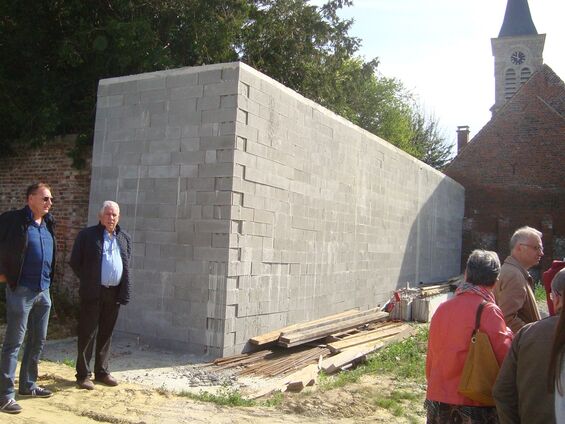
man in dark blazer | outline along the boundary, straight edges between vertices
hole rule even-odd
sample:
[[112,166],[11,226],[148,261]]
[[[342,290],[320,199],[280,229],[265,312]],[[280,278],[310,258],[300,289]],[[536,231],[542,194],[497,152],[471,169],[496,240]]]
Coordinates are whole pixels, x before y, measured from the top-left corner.
[[71,267],[80,280],[79,296],[80,300],[80,312],[78,328],[78,355],[76,363],[76,372],[77,385],[81,388],[91,390],[95,388],[91,378],[90,362],[95,344],[94,381],[110,386],[116,386],[119,382],[109,373],[108,364],[113,330],[118,317],[120,305],[125,305],[129,302],[131,282],[130,273],[131,237],[118,226],[120,214],[119,205],[112,201],[105,201],[99,213],[99,224],[84,229],[78,234],[73,247],[70,262]]

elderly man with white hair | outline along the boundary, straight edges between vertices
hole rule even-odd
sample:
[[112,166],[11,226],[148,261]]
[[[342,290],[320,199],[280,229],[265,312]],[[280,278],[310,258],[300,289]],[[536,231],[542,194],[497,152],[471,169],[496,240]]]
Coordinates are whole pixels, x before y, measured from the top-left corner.
[[526,226],[515,231],[510,241],[510,248],[511,254],[505,260],[502,266],[499,278],[493,290],[496,302],[503,312],[506,323],[515,333],[528,323],[540,320],[540,314],[534,296],[534,282],[528,271],[528,269],[538,264],[543,254],[543,245],[541,240],[542,232],[530,227]]
[[94,380],[108,386],[115,386],[119,383],[109,372],[108,364],[112,334],[119,312],[120,305],[125,305],[129,302],[131,281],[130,276],[131,237],[118,226],[120,215],[119,205],[112,201],[105,201],[99,211],[99,224],[81,230],[74,243],[70,261],[71,267],[80,280],[79,296],[80,300],[80,312],[78,328],[78,355],[76,363],[76,373],[77,384],[80,388],[90,390],[95,389],[91,377],[90,362],[95,344]]

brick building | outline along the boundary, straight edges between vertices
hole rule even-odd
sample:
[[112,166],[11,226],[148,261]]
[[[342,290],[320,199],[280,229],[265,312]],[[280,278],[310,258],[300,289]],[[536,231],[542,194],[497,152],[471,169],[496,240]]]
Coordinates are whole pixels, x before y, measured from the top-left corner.
[[471,141],[467,144],[468,127],[459,127],[458,155],[444,172],[465,187],[465,211],[462,256],[463,261],[474,248],[484,248],[497,251],[502,259],[508,254],[508,242],[515,229],[527,224],[543,232],[545,254],[540,269],[547,269],[552,259],[565,257],[565,136],[565,84],[551,68],[540,61],[545,35],[537,35],[526,0],[509,0],[503,25],[498,38],[492,40],[495,63],[496,97],[492,118]]

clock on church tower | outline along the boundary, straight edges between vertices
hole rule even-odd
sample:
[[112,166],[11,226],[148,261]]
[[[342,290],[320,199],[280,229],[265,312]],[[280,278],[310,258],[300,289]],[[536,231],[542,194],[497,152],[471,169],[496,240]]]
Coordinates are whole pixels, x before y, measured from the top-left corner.
[[517,50],[513,52],[510,57],[511,61],[514,65],[520,65],[524,63],[526,59],[526,54],[519,50]]

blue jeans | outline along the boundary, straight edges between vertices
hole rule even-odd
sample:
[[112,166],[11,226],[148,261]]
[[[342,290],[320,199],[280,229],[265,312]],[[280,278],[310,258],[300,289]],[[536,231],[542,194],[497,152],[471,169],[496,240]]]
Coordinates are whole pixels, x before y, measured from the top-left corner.
[[0,399],[4,400],[15,397],[15,373],[17,365],[18,355],[21,346],[27,333],[19,377],[19,390],[27,392],[37,387],[36,382],[38,374],[38,362],[45,343],[51,304],[49,289],[37,292],[19,285],[14,291],[6,286],[6,306],[7,326],[0,361]]

